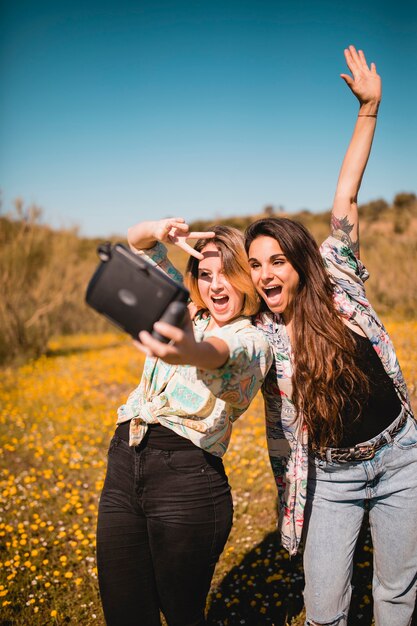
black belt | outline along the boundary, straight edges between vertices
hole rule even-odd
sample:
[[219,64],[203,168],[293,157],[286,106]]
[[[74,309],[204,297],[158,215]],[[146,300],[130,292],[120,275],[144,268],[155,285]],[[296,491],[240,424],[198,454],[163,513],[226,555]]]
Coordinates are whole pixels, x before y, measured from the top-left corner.
[[[321,460],[330,462],[343,463],[368,460],[374,458],[376,451],[389,443],[385,437],[381,437],[378,441],[373,444],[368,445],[356,444],[355,446],[348,448],[312,448],[312,454],[317,458]],[[392,430],[388,430],[387,433],[392,438],[402,429],[407,419],[408,415],[407,411],[404,411],[404,415]]]

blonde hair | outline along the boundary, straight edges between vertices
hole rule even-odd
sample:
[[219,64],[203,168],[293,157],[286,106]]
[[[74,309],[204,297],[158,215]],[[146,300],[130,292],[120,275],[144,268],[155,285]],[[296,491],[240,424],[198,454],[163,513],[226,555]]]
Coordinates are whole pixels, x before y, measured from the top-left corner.
[[[242,309],[240,315],[250,316],[256,314],[260,307],[260,300],[250,276],[250,270],[244,245],[244,239],[242,233],[235,228],[227,226],[215,226],[209,229],[215,233],[215,238],[203,238],[198,240],[194,247],[200,253],[206,245],[211,243],[215,245],[221,256],[224,275],[235,289],[241,292],[244,297]],[[186,269],[185,283],[190,292],[191,300],[199,307],[206,309],[198,288],[198,274],[199,260],[190,255]]]

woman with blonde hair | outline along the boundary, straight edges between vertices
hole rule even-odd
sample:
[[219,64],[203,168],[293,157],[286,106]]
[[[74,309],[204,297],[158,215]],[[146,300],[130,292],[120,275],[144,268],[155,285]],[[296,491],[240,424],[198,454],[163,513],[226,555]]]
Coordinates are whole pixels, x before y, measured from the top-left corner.
[[[204,609],[213,572],[231,529],[233,513],[231,493],[222,460],[229,444],[233,423],[245,410],[260,387],[272,360],[267,340],[252,324],[250,317],[258,311],[260,302],[250,277],[243,237],[236,229],[217,225],[211,233],[190,233],[181,217],[153,222],[143,222],[129,229],[128,239],[130,247],[178,281],[182,278],[169,262],[163,242],[174,243],[191,253],[186,272],[186,284],[196,305],[201,309],[192,322],[189,317],[184,329],[161,322],[155,323],[155,330],[171,340],[170,344],[161,343],[146,332],[140,333],[141,348],[147,355],[140,384],[119,409],[116,432],[110,444],[107,473],[99,506],[97,537],[97,557],[100,592],[107,626],[155,626],[160,624],[161,609],[169,626],[200,626],[205,624]],[[200,237],[194,249],[186,243],[186,239]]]

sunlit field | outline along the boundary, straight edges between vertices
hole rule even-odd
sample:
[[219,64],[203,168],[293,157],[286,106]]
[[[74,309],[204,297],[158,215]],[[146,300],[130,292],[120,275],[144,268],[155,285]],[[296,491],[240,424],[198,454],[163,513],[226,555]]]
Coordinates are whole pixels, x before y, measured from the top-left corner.
[[[116,409],[139,379],[143,361],[140,353],[120,334],[108,334],[97,336],[75,336],[51,342],[48,354],[17,369],[2,370],[0,386],[1,407],[0,420],[1,449],[0,454],[0,589],[1,625],[104,624],[98,593],[95,557],[95,532],[97,505],[105,471],[107,447],[115,424]],[[219,625],[301,624],[303,577],[300,558],[290,559],[280,548],[276,533],[275,490],[265,448],[262,397],[258,395],[249,410],[237,423],[225,461],[234,495],[235,511],[234,527],[216,572],[208,607],[209,623]],[[351,614],[352,624],[371,625],[372,602],[370,592],[372,551],[368,534],[364,528],[355,561],[355,585]],[[416,409],[417,365],[417,321],[388,323]]]

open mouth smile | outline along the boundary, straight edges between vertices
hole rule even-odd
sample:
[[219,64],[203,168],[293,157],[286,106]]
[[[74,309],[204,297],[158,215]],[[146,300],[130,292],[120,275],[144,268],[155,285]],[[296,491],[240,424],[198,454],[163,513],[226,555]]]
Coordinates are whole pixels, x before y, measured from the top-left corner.
[[265,287],[264,286],[263,291],[268,299],[273,299],[280,296],[282,291],[282,286],[272,286],[270,287]]
[[211,296],[211,299],[213,303],[215,310],[222,310],[226,308],[229,302],[229,296],[225,295],[220,295],[222,296]]

